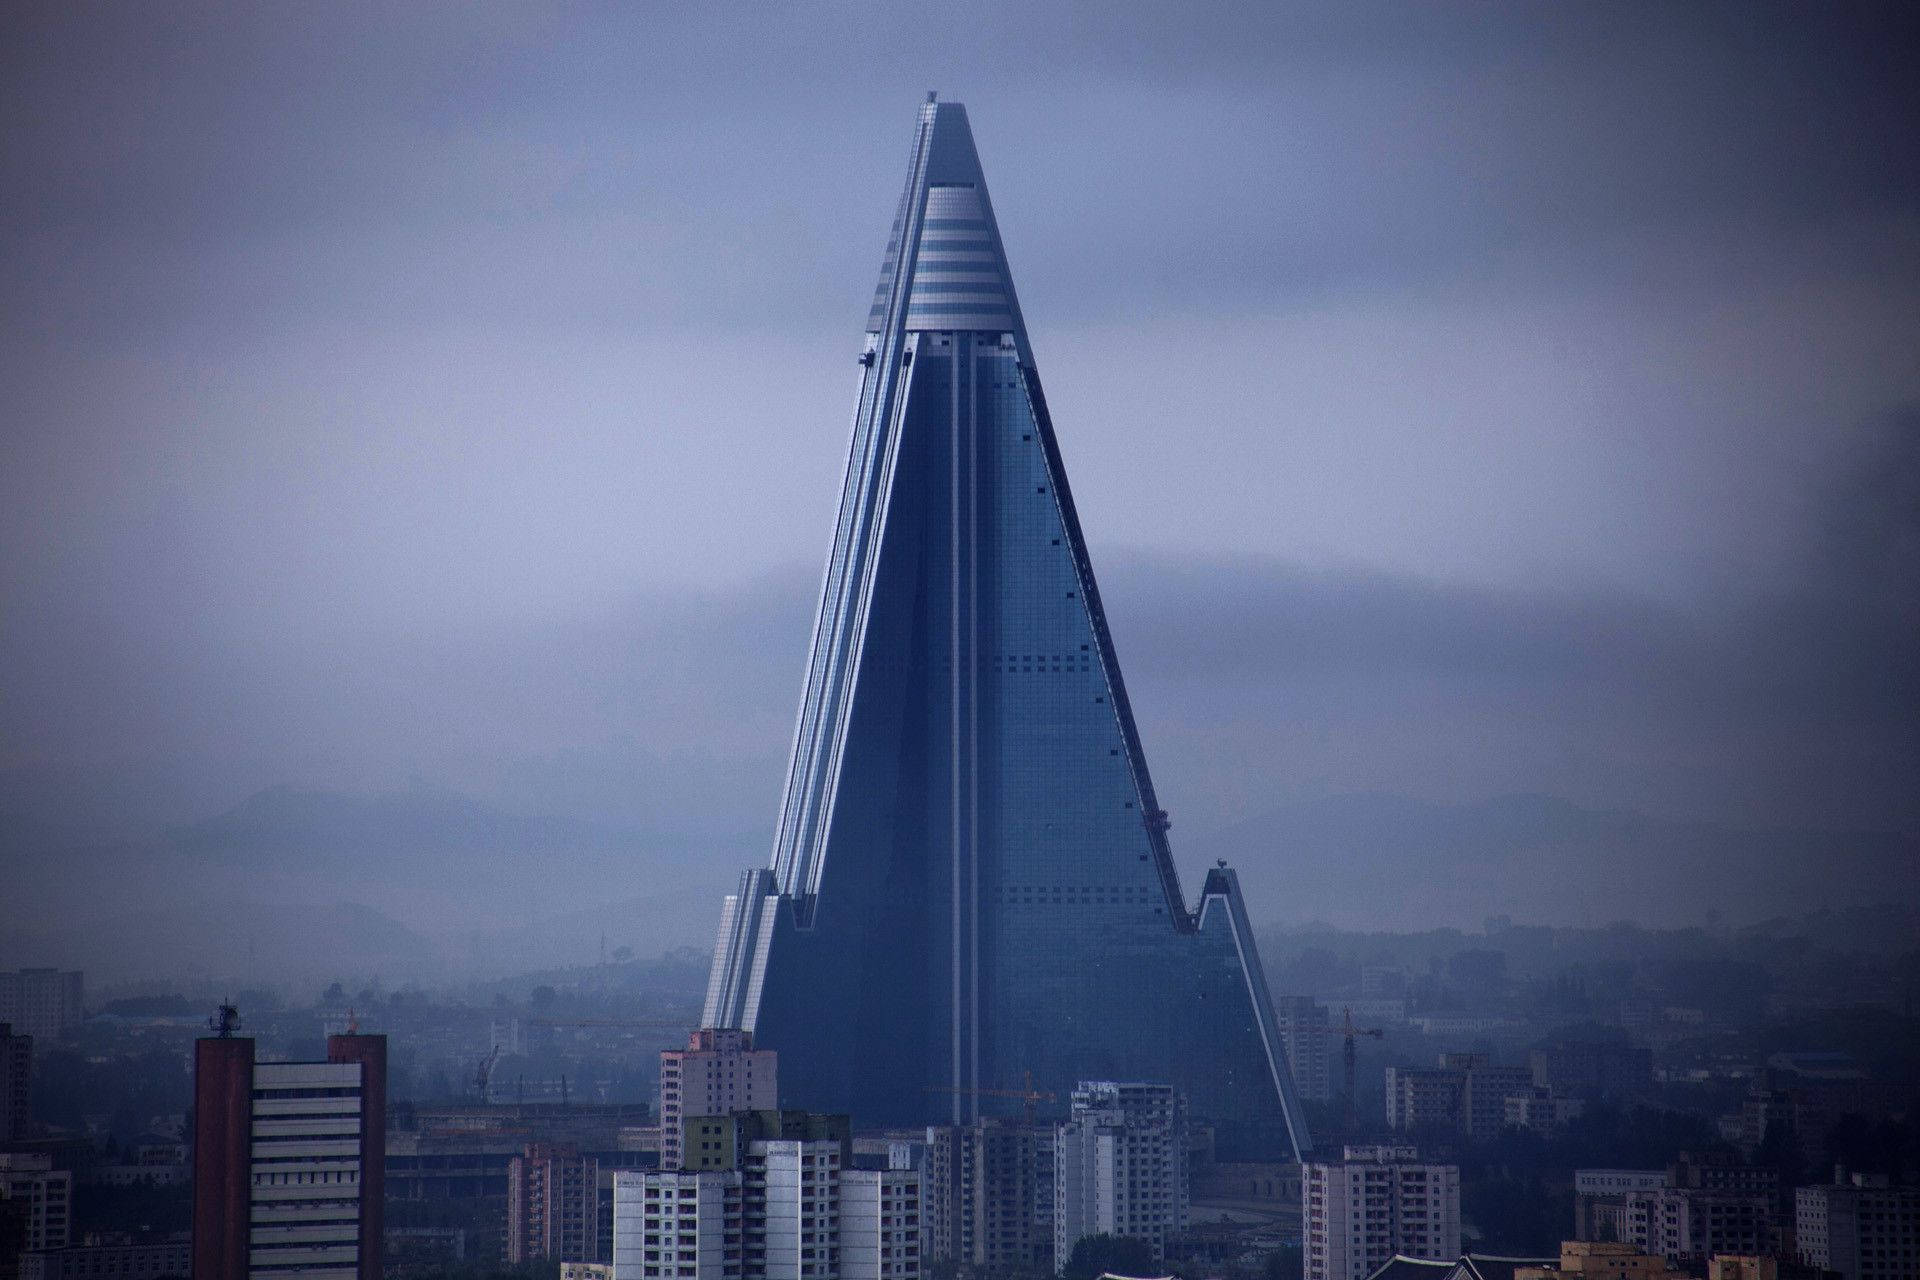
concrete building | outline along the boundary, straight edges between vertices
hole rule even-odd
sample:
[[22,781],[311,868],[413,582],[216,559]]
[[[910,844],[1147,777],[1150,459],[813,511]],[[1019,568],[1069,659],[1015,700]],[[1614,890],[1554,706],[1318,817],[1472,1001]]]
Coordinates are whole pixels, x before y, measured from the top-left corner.
[[777,1056],[772,1050],[755,1050],[749,1033],[732,1029],[704,1028],[692,1032],[685,1050],[666,1050],[660,1054],[659,1115],[661,1131],[661,1169],[681,1168],[683,1120],[695,1116],[723,1116],[742,1111],[772,1111],[778,1109]]
[[1693,1187],[1669,1187],[1627,1195],[1625,1220],[1627,1242],[1644,1251],[1674,1260],[1686,1259],[1703,1261],[1715,1254],[1772,1254],[1779,1246],[1775,1201],[1771,1195]]
[[1894,1277],[1920,1276],[1920,1187],[1888,1185],[1885,1180],[1855,1177],[1832,1184],[1797,1188],[1795,1195],[1795,1236],[1800,1259],[1807,1264],[1840,1273],[1844,1280],[1890,1280]]
[[972,1125],[934,1127],[927,1129],[924,1219],[929,1257],[967,1267],[999,1270],[1048,1268],[1053,1260],[1052,1203],[1053,1131],[998,1120]]
[[1626,1038],[1606,1039],[1562,1035],[1530,1053],[1529,1062],[1534,1084],[1557,1095],[1593,1100],[1630,1093],[1648,1087],[1652,1081],[1652,1053],[1648,1046]]
[[853,1169],[843,1173],[840,1216],[841,1274],[884,1280],[916,1280],[924,1266],[921,1175],[910,1169],[896,1168],[884,1170]]
[[185,1237],[157,1243],[84,1245],[52,1250],[23,1253],[19,1261],[19,1280],[186,1280],[191,1271],[191,1243]]
[[619,1172],[614,1179],[614,1264],[616,1280],[654,1280],[659,1277],[712,1277],[718,1280],[918,1280],[921,1266],[921,1188],[919,1172],[909,1169],[853,1169],[846,1116],[766,1112],[687,1120],[685,1130],[691,1141],[681,1170]]
[[655,1280],[662,1277],[693,1277],[699,1280],[739,1280],[747,1275],[744,1265],[744,1179],[740,1170],[711,1170],[699,1172],[659,1171],[621,1171],[614,1176],[614,1280]]
[[1543,1134],[1548,1134],[1564,1126],[1583,1112],[1586,1104],[1582,1099],[1558,1094],[1548,1089],[1537,1086],[1524,1092],[1510,1093],[1505,1098],[1505,1127]]
[[1404,1132],[1443,1129],[1454,1130],[1474,1140],[1485,1140],[1497,1135],[1507,1123],[1507,1099],[1511,1096],[1532,1097],[1534,1084],[1532,1068],[1496,1066],[1483,1054],[1442,1053],[1437,1069],[1387,1067],[1386,1072],[1386,1109],[1389,1128]]
[[30,1094],[33,1038],[28,1034],[16,1033],[10,1023],[0,1021],[0,1143],[18,1142],[27,1136],[30,1119]]
[[1167,1236],[1186,1227],[1189,1208],[1189,1125],[1185,1098],[1170,1085],[1096,1081],[1081,1083],[1072,1094],[1069,1120],[1056,1129],[1054,1140],[1053,1270],[1063,1270],[1080,1238],[1097,1234],[1128,1236],[1147,1242],[1157,1260],[1163,1257]]
[[0,1153],[0,1199],[24,1209],[25,1233],[23,1247],[26,1251],[63,1249],[70,1243],[72,1222],[72,1171],[53,1169],[51,1157],[40,1153]]
[[599,1161],[569,1144],[533,1143],[509,1163],[508,1182],[506,1257],[509,1263],[555,1260],[578,1262],[600,1262],[598,1220]]
[[702,1023],[751,1031],[757,1044],[778,1050],[788,1099],[891,1127],[973,1123],[995,1112],[988,1090],[1030,1077],[1038,1090],[1064,1095],[1096,1065],[1175,1085],[1239,1158],[1264,1159],[1313,1147],[1294,1094],[1241,884],[1229,866],[1209,867],[1195,897],[1183,889],[1125,684],[965,108],[931,99],[919,109],[909,170],[865,327],[852,437],[769,865],[748,869],[723,905]]
[[84,979],[81,971],[63,971],[51,968],[32,968],[0,973],[0,1022],[10,1023],[17,1034],[33,1037],[44,1047],[60,1041],[84,1020]]
[[1275,1010],[1281,1041],[1292,1072],[1296,1090],[1301,1099],[1319,1102],[1333,1101],[1336,1089],[1332,1061],[1337,1036],[1333,1033],[1329,1010],[1309,997],[1284,997],[1276,1001]]
[[1575,1209],[1573,1236],[1577,1241],[1622,1242],[1629,1238],[1626,1217],[1629,1193],[1656,1191],[1668,1185],[1667,1170],[1597,1169],[1579,1169],[1574,1174]]
[[1364,1280],[1397,1257],[1445,1263],[1461,1255],[1460,1184],[1458,1166],[1420,1162],[1416,1148],[1405,1146],[1349,1146],[1340,1162],[1308,1162],[1303,1169],[1303,1264],[1305,1280]]
[[1684,1273],[1675,1271],[1664,1256],[1645,1253],[1623,1243],[1575,1240],[1562,1242],[1558,1263],[1514,1268],[1511,1280],[1555,1280],[1568,1276],[1592,1280],[1678,1280]]
[[195,1042],[194,1280],[289,1277],[305,1280],[382,1280],[387,1038],[379,1035],[330,1035],[325,1062],[256,1062],[254,1040],[232,1036],[229,1022],[224,1034]]

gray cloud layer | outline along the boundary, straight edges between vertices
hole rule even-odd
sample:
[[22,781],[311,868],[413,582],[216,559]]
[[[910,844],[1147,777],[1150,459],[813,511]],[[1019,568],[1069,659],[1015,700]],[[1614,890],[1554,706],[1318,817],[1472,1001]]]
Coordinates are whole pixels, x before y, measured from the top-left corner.
[[1279,799],[1366,788],[1445,798],[1523,789],[1731,822],[1914,827],[1916,530],[1920,188],[1913,16],[1897,6],[1286,7],[973,6],[967,29],[899,13],[487,7],[15,6],[0,16],[0,379],[9,400],[0,445],[0,807],[64,829],[131,833],[208,813],[276,781],[379,790],[415,772],[511,805],[622,820],[671,808],[708,839],[750,842],[771,811],[842,451],[855,345],[917,99],[928,86],[968,101],[1163,787],[1184,824],[1224,824]]

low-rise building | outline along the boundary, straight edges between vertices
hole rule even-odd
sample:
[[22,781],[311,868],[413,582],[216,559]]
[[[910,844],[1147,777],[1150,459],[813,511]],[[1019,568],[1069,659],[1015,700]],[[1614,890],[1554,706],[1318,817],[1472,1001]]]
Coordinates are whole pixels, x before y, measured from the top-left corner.
[[19,1280],[140,1280],[186,1280],[191,1270],[191,1240],[184,1236],[157,1243],[84,1245],[22,1253],[19,1262]]

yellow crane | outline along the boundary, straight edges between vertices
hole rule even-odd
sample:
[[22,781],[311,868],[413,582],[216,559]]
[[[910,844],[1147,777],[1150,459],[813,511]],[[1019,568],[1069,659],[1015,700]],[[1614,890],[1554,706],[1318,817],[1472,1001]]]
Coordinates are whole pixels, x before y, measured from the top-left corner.
[[1024,1074],[1024,1089],[986,1088],[972,1088],[956,1086],[925,1086],[924,1092],[953,1094],[963,1096],[1003,1098],[1021,1101],[1024,1105],[1025,1123],[1030,1126],[1034,1125],[1036,1102],[1055,1102],[1058,1096],[1053,1092],[1034,1089],[1031,1070]]

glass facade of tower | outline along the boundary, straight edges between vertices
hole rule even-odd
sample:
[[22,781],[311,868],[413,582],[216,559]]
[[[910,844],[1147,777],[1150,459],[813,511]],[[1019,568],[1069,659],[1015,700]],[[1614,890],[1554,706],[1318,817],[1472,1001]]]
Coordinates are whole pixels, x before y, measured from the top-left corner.
[[1064,1095],[1076,1080],[1093,1076],[1170,1082],[1187,1092],[1195,1116],[1233,1126],[1226,1145],[1277,1151],[1306,1143],[1233,874],[1212,871],[1196,908],[1186,906],[1125,694],[963,107],[930,103],[922,110],[909,177],[869,320],[862,386],[839,522],[827,570],[771,871],[751,872],[725,910],[705,1020],[744,1028],[780,1054],[784,1103],[855,1113],[866,1123],[962,1122],[1009,1107],[978,1091],[1033,1086]]

